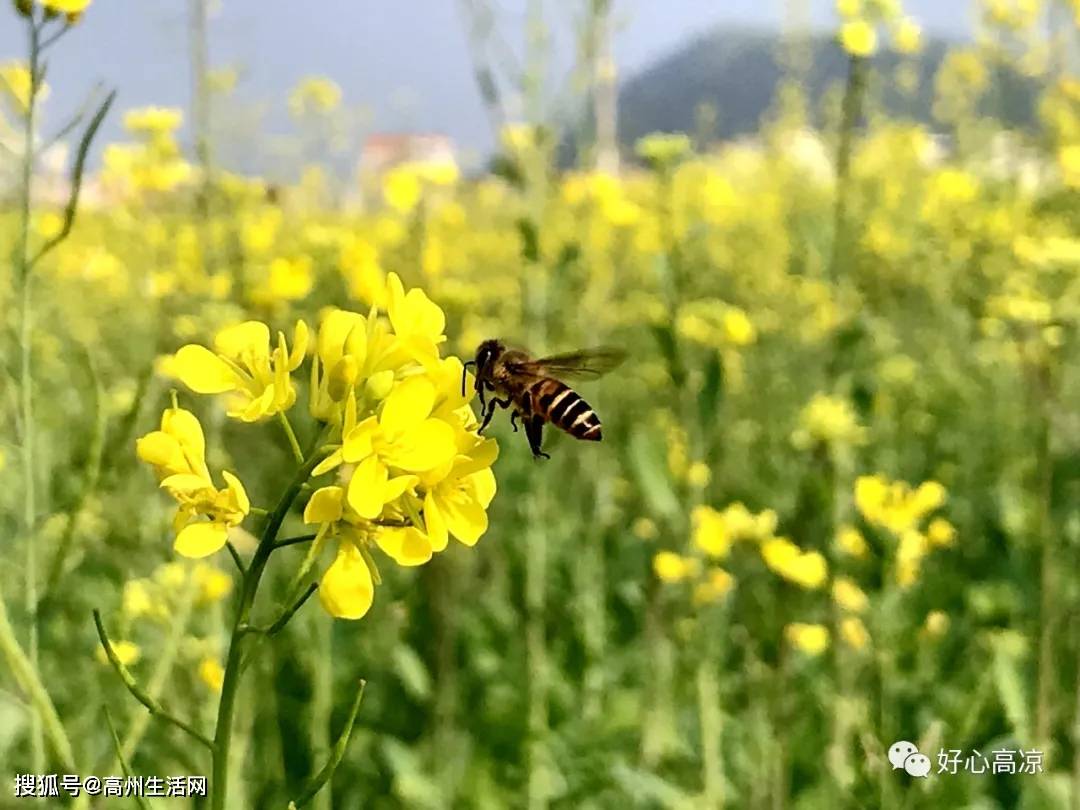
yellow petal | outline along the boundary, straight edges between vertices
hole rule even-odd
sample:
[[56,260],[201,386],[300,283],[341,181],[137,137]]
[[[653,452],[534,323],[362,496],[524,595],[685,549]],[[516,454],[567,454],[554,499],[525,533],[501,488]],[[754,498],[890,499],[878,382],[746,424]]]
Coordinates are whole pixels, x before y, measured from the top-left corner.
[[423,511],[425,524],[433,550],[439,552],[444,551],[448,543],[448,531],[444,517],[432,492],[428,492],[425,498]]
[[205,453],[205,440],[202,428],[196,416],[189,411],[179,408],[170,408],[163,411],[161,424],[162,430],[176,438],[190,458],[201,462]]
[[161,482],[160,487],[176,493],[189,493],[198,491],[213,486],[211,482],[201,476],[189,473],[170,475]]
[[138,439],[136,443],[136,453],[139,459],[146,463],[172,471],[186,469],[187,464],[179,443],[176,438],[162,431],[154,431]]
[[478,501],[485,509],[489,506],[495,495],[497,487],[495,476],[491,469],[485,469],[474,474],[470,477],[471,483],[475,488]]
[[427,419],[414,427],[384,455],[389,465],[411,472],[421,472],[433,469],[452,460],[456,453],[455,433],[450,425],[438,419]]
[[266,324],[256,321],[247,321],[238,325],[221,330],[215,337],[214,346],[218,352],[234,360],[238,360],[246,356],[253,358],[262,358],[268,356],[269,350],[270,332]]
[[436,393],[435,386],[426,377],[418,376],[406,380],[393,389],[385,399],[379,421],[380,426],[390,434],[406,431],[420,423],[429,416],[435,401]]
[[214,553],[224,547],[227,540],[227,528],[223,523],[209,522],[198,522],[189,524],[180,531],[175,540],[174,549],[182,556],[190,558],[202,558]]
[[296,369],[302,362],[306,354],[309,341],[309,331],[306,323],[302,320],[298,320],[295,327],[293,341],[293,347],[288,359],[288,367],[290,371]]
[[316,490],[312,495],[305,508],[303,518],[305,523],[328,523],[340,520],[342,515],[344,491],[338,486],[327,486]]
[[373,439],[378,429],[378,424],[375,417],[369,417],[346,433],[342,450],[343,459],[350,463],[356,463],[373,454]]
[[401,475],[388,480],[384,488],[383,498],[385,503],[391,503],[396,500],[418,483],[420,479],[414,475]]
[[342,451],[339,449],[333,452],[315,467],[312,472],[313,476],[321,475],[335,468],[341,464],[343,460]]
[[432,544],[424,533],[414,527],[383,529],[376,536],[376,541],[382,551],[396,561],[399,565],[410,567],[421,565],[430,560],[432,556]]
[[487,531],[488,521],[486,513],[476,497],[475,492],[467,490],[451,498],[437,498],[449,532],[462,543],[471,546]]
[[192,390],[201,394],[215,394],[237,389],[242,383],[238,375],[229,364],[205,347],[194,344],[184,345],[176,354],[172,364],[173,371],[180,380]]
[[250,512],[250,502],[245,489],[238,477],[226,470],[222,470],[222,474],[227,484],[228,491],[232,497],[237,509],[246,516]]
[[348,503],[357,514],[368,519],[373,519],[379,516],[385,503],[383,496],[388,477],[388,469],[374,456],[369,456],[357,466],[350,481],[347,494]]
[[320,601],[329,614],[338,618],[353,619],[362,618],[369,610],[373,601],[374,587],[370,571],[360,552],[352,544],[344,543],[339,548],[335,560],[323,575],[319,589]]

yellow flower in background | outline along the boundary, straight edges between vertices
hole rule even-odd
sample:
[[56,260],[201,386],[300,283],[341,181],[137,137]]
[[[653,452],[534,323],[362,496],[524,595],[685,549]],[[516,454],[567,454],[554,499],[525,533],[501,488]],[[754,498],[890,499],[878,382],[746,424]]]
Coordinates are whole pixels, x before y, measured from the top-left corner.
[[46,9],[62,14],[73,15],[81,14],[87,9],[92,0],[39,0]]
[[823,556],[817,552],[805,552],[787,538],[777,537],[765,541],[761,547],[761,555],[768,567],[782,577],[804,588],[812,590],[822,587],[828,577],[827,564]]
[[922,31],[919,25],[910,18],[904,17],[897,26],[893,36],[894,47],[900,54],[914,54],[921,50],[922,44]]
[[944,611],[936,610],[927,614],[923,627],[923,632],[927,635],[934,638],[939,638],[945,635],[950,627],[950,620],[948,616]]
[[295,118],[301,118],[307,115],[326,115],[338,109],[342,99],[342,92],[340,87],[329,78],[317,76],[303,78],[292,91],[289,97],[288,104],[290,112]]
[[800,427],[792,434],[792,440],[796,447],[804,449],[809,448],[818,443],[841,446],[857,446],[866,442],[866,430],[858,423],[858,419],[849,401],[845,399],[817,393],[800,414]]
[[943,518],[935,518],[928,524],[926,532],[927,538],[932,545],[940,547],[947,547],[954,544],[957,532],[954,526],[947,520]]
[[692,143],[689,137],[682,133],[665,133],[657,132],[642,137],[635,144],[635,153],[654,168],[669,168],[692,152]]
[[827,628],[820,624],[793,623],[784,627],[784,636],[793,647],[807,655],[816,656],[821,654],[828,648],[829,640],[829,633]]
[[898,537],[908,530],[915,528],[926,515],[943,505],[947,497],[946,489],[936,481],[923,482],[913,492],[907,483],[900,481],[893,482],[881,474],[870,476],[861,476],[856,480],[854,493],[856,506],[869,523],[885,528]]
[[174,357],[173,368],[180,380],[198,394],[229,394],[227,412],[229,416],[247,422],[253,422],[286,410],[295,402],[296,394],[290,374],[303,361],[308,341],[308,332],[303,320],[296,323],[292,350],[290,354],[284,333],[278,332],[278,345],[271,351],[269,328],[261,322],[249,321],[220,331],[214,339],[214,352],[198,344],[189,344],[181,348]]
[[638,539],[646,541],[654,540],[659,534],[659,530],[655,522],[651,519],[647,517],[638,517],[633,523],[631,527],[631,531]]
[[719,559],[726,557],[730,549],[731,542],[726,523],[722,514],[707,506],[699,506],[694,509],[692,515],[692,543],[708,556]]
[[839,529],[836,539],[836,544],[839,550],[848,555],[854,558],[859,559],[865,558],[869,552],[869,548],[865,539],[859,530],[850,526],[844,526]]
[[[121,664],[125,666],[130,666],[136,663],[141,656],[141,651],[138,645],[130,641],[124,640],[111,641],[111,646]],[[96,657],[102,663],[110,663],[103,646],[98,645],[96,651]]]
[[232,577],[214,566],[200,563],[195,568],[193,573],[198,589],[197,603],[201,605],[210,604],[221,600],[231,592],[233,584]]
[[844,641],[849,646],[857,650],[865,649],[869,644],[870,638],[869,634],[863,622],[858,618],[853,616],[849,616],[842,619],[839,625],[839,632],[841,637]]
[[155,137],[170,135],[181,126],[183,119],[183,112],[178,108],[171,108],[151,106],[143,108],[133,109],[125,113],[123,121],[125,129],[134,134],[143,134]]
[[697,561],[692,558],[685,557],[670,551],[662,551],[653,556],[653,571],[662,582],[669,583],[679,583],[695,575],[698,569]]
[[733,588],[735,584],[735,578],[723,568],[713,567],[708,569],[703,580],[694,586],[693,595],[694,604],[699,606],[716,602],[724,598]]
[[270,265],[265,290],[259,298],[267,303],[272,304],[279,302],[300,300],[306,297],[314,286],[313,262],[310,257],[304,256],[290,259],[280,257],[273,260]]
[[204,657],[199,664],[197,673],[200,681],[213,691],[220,692],[222,688],[224,680],[224,669],[220,663],[216,658],[208,657]]
[[838,15],[844,18],[852,18],[860,16],[863,12],[863,4],[862,0],[836,0],[836,10]]
[[867,610],[869,603],[868,597],[858,586],[854,581],[845,577],[839,577],[833,582],[832,593],[833,600],[843,609],[852,613],[862,613]]
[[908,588],[917,581],[921,568],[922,561],[929,552],[930,548],[927,538],[921,533],[915,530],[908,530],[902,534],[896,554],[896,581],[901,587]]
[[[29,108],[32,84],[29,68],[25,62],[17,61],[9,61],[0,65],[0,93],[7,97],[17,113],[24,114]],[[42,82],[37,91],[36,97],[39,102],[48,97],[48,87]]]
[[877,35],[873,27],[864,20],[854,20],[842,24],[840,31],[840,42],[844,50],[849,54],[856,57],[869,57],[875,52],[877,45]]

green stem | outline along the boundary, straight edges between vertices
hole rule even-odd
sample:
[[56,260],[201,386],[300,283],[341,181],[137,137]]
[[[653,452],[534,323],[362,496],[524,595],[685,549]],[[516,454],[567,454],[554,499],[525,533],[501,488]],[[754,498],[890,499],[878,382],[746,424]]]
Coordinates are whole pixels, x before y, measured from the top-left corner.
[[270,556],[275,549],[275,541],[281,526],[301,488],[324,455],[318,450],[302,465],[268,518],[255,553],[242,580],[240,601],[230,640],[213,742],[214,749],[212,775],[211,810],[224,810],[227,804],[229,754],[236,700],[242,669],[244,640],[258,586]]
[[[22,163],[21,168],[21,211],[17,259],[20,284],[20,375],[19,379],[22,458],[24,488],[23,509],[24,541],[26,545],[25,580],[25,602],[29,629],[28,644],[29,664],[36,673],[38,668],[37,595],[37,562],[34,526],[36,510],[34,439],[34,420],[32,390],[32,266],[29,243],[30,239],[34,152],[35,109],[40,83],[40,28],[32,15],[28,21],[30,85],[24,118]],[[44,752],[42,719],[36,711],[31,718],[32,767],[39,774],[44,769]]]
[[298,463],[303,464],[304,460],[304,455],[295,433],[287,416],[284,411],[279,411],[278,416],[281,424],[285,432],[295,459]]
[[104,627],[99,610],[93,609],[93,617],[100,641],[109,661],[129,691],[151,714],[184,731],[194,739],[213,751],[214,746],[213,742],[189,723],[177,717],[167,710],[159,701],[140,686],[126,666],[121,662],[114,649]]
[[48,693],[29,657],[19,644],[7,613],[4,599],[0,593],[0,656],[5,660],[19,687],[27,696],[33,709],[32,715],[42,719],[44,736],[46,736],[60,764],[70,773],[76,772],[71,744]]
[[701,733],[702,759],[703,807],[712,810],[719,810],[724,805],[723,772],[721,745],[722,719],[719,690],[715,669],[717,662],[714,657],[707,654],[699,661],[696,676],[696,683]]

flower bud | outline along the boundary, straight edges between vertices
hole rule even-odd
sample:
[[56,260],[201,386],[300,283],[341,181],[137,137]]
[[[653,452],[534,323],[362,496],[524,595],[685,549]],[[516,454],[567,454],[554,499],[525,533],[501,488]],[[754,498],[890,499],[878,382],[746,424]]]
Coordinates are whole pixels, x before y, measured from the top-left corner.
[[32,14],[33,4],[32,0],[14,0],[14,6],[17,13],[24,17],[30,17]]
[[394,383],[394,372],[391,370],[385,370],[372,375],[367,381],[365,385],[365,393],[368,398],[373,401],[380,401],[386,397],[390,392]]
[[358,367],[356,359],[350,355],[345,355],[338,360],[330,371],[328,382],[328,392],[333,401],[340,402],[344,398],[358,377]]

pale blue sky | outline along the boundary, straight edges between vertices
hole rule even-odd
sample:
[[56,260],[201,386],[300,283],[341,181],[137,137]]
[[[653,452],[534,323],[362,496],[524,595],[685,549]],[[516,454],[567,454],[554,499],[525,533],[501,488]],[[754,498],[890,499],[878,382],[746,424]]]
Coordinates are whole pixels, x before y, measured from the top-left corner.
[[[403,0],[396,2],[345,0],[299,3],[282,0],[220,0],[212,22],[211,64],[242,67],[239,100],[268,102],[269,129],[281,127],[287,90],[304,75],[325,73],[344,88],[346,103],[371,109],[374,129],[410,129],[448,132],[465,148],[484,149],[489,140],[486,121],[473,83],[465,36],[457,13],[458,0]],[[47,109],[55,116],[74,105],[96,79],[118,89],[120,109],[154,103],[187,106],[189,74],[186,58],[187,4],[182,0],[95,0],[86,17],[51,60],[50,71],[54,92]],[[694,35],[724,23],[758,27],[779,27],[792,6],[804,8],[803,17],[817,27],[833,25],[833,0],[615,0],[617,27],[614,49],[621,75],[625,77]],[[961,37],[970,28],[970,4],[962,0],[907,0],[904,6],[932,32]],[[580,0],[546,0],[544,7],[552,29],[554,73],[570,66],[573,47],[570,19],[584,3]],[[499,28],[511,48],[521,51],[526,0],[497,0]],[[21,32],[9,8],[0,11],[0,61],[22,54]],[[115,136],[118,115],[105,133]]]

